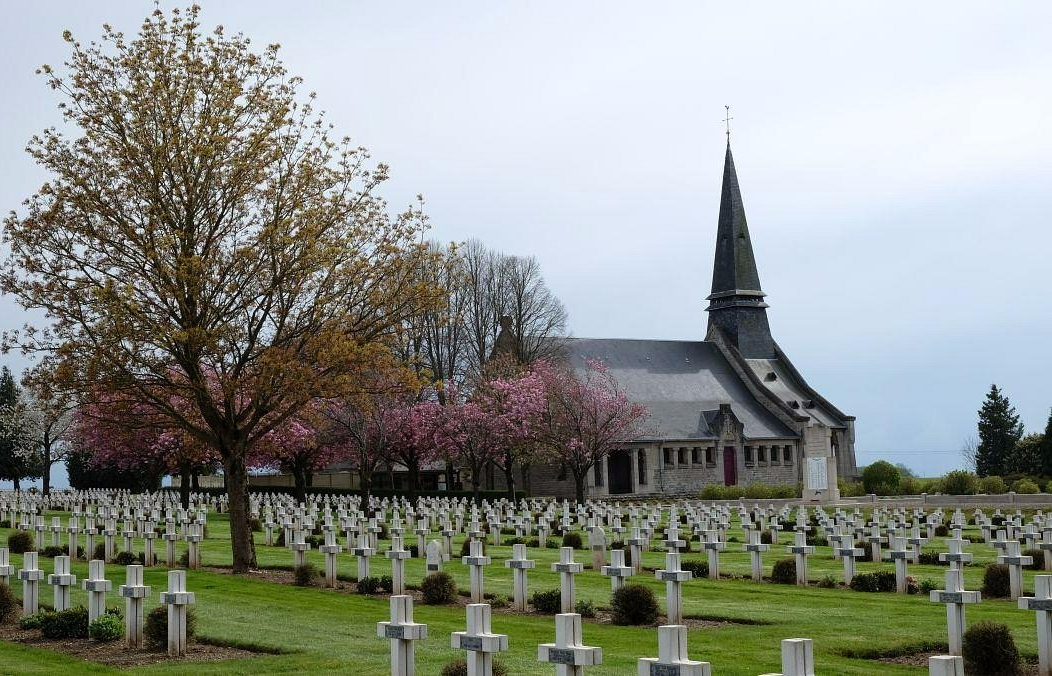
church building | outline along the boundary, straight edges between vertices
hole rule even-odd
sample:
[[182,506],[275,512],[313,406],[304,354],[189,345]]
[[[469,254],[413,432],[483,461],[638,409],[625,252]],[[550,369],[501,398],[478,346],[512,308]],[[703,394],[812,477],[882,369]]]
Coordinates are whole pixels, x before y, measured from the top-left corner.
[[[806,500],[823,501],[838,498],[837,477],[855,477],[854,420],[812,389],[772,337],[747,222],[729,142],[726,153],[711,292],[707,299],[708,327],[703,341],[566,338],[563,353],[573,368],[583,372],[587,360],[601,360],[632,400],[649,408],[648,433],[596,465],[588,480],[589,497],[623,494],[695,494],[707,485],[800,484]],[[551,466],[536,466],[530,469],[529,483],[532,495],[574,497],[573,478]],[[494,352],[515,340],[505,325]]]

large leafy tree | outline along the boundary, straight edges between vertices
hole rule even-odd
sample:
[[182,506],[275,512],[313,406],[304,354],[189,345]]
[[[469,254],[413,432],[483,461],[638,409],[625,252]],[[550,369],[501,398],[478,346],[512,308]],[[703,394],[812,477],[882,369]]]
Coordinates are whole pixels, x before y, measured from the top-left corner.
[[1013,454],[1023,434],[1023,427],[1013,405],[995,384],[992,385],[982,406],[978,413],[978,442],[975,454],[976,473],[980,476],[1003,476],[1010,469],[1009,465]]
[[15,491],[19,490],[23,479],[34,478],[40,475],[39,450],[32,420],[27,411],[22,391],[9,368],[5,365],[0,372],[0,479],[12,481]]
[[46,495],[50,493],[51,483],[51,470],[54,464],[66,461],[72,449],[70,441],[73,425],[73,415],[77,402],[68,392],[60,391],[53,386],[52,378],[30,378],[32,384],[23,397],[28,433],[33,439],[39,458],[39,468],[42,480],[42,493]]
[[436,300],[437,293],[415,273],[430,262],[418,244],[424,217],[412,209],[393,217],[375,190],[388,177],[385,165],[370,168],[367,152],[331,135],[331,127],[298,92],[301,83],[279,61],[277,44],[255,52],[246,36],[202,31],[196,6],[185,11],[153,12],[132,39],[106,26],[101,41],[84,44],[65,34],[72,52],[62,71],[41,68],[49,85],[63,97],[62,111],[69,135],[52,127],[30,140],[29,153],[51,176],[19,213],[6,218],[3,238],[9,252],[0,269],[0,285],[27,309],[46,312],[51,325],[6,335],[5,346],[35,352],[59,385],[71,391],[94,390],[140,403],[194,440],[215,450],[222,463],[228,490],[234,572],[244,572],[256,564],[248,518],[247,467],[255,445],[314,400],[340,397],[356,387],[356,374],[389,349],[394,327]]

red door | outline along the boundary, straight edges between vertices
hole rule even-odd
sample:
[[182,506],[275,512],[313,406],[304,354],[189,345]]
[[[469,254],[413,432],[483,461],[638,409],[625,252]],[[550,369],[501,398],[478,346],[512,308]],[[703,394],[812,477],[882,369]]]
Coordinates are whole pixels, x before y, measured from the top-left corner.
[[736,485],[736,455],[735,448],[731,446],[724,447],[723,457],[724,477],[726,486]]

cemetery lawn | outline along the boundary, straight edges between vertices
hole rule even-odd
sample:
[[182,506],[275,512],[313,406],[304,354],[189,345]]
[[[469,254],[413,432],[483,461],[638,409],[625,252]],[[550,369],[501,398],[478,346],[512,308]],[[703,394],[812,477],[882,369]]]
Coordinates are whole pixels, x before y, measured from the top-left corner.
[[[0,674],[186,673],[190,670],[211,674],[282,673],[389,673],[389,645],[376,636],[376,622],[389,617],[387,596],[362,596],[345,589],[303,588],[267,581],[266,576],[234,577],[221,568],[230,566],[227,515],[210,515],[208,537],[202,547],[203,570],[187,573],[187,589],[197,593],[198,634],[217,643],[269,651],[246,659],[195,663],[176,660],[122,670],[89,663],[45,650],[0,640]],[[934,652],[945,650],[946,624],[944,605],[930,603],[926,595],[855,592],[845,588],[823,589],[813,584],[828,574],[841,579],[842,563],[832,559],[829,547],[819,547],[808,563],[812,587],[805,588],[739,579],[696,579],[684,585],[684,613],[689,617],[707,620],[688,632],[690,658],[711,662],[714,673],[752,675],[780,669],[780,639],[796,637],[813,638],[817,672],[842,674],[923,674],[928,669],[862,658],[900,652]],[[657,630],[652,627],[622,627],[585,619],[584,643],[603,648],[603,665],[587,670],[593,676],[635,673],[637,658],[657,655]],[[554,640],[554,617],[494,608],[493,631],[509,635],[510,650],[499,657],[513,674],[552,674],[554,667],[536,662],[537,644]],[[416,659],[419,674],[438,674],[443,665],[462,654],[450,648],[450,632],[465,629],[464,606],[429,606],[416,602],[414,619],[428,624],[429,638],[417,643]],[[967,609],[968,625],[984,618],[1008,624],[1023,655],[1036,660],[1035,614],[1017,609],[1013,601],[987,599]],[[610,581],[591,569],[591,552],[580,550],[574,556],[587,567],[576,579],[578,599],[592,600],[600,609],[609,605]],[[513,575],[502,563],[511,556],[511,546],[487,547],[493,562],[485,571],[485,591],[510,597]],[[558,575],[549,570],[559,550],[530,548],[527,555],[537,560],[537,568],[528,574],[529,593],[558,588]],[[735,524],[728,533],[732,540],[720,558],[722,575],[749,576],[748,555],[741,551],[741,531]],[[264,546],[262,534],[256,533],[257,554],[260,567],[290,569],[293,554],[284,548]],[[965,587],[980,589],[983,564],[995,561],[993,548],[975,543],[966,550],[975,554],[975,563],[965,568]],[[145,583],[153,587],[146,609],[154,607],[167,580],[165,567],[147,568]],[[911,565],[908,572],[919,580],[932,579],[941,589],[946,567]],[[114,590],[107,598],[109,606],[124,604],[115,591],[124,580],[124,568],[110,563],[106,570]],[[456,557],[443,568],[454,576],[461,589],[468,588],[468,571]],[[665,586],[647,572],[627,580],[651,586],[663,608]],[[424,575],[423,559],[407,560],[406,584],[417,585]],[[782,553],[792,534],[783,532],[781,543],[763,556],[766,574]],[[390,562],[381,555],[371,558],[371,575],[389,574]],[[338,560],[341,574],[355,574],[355,558],[344,552]],[[643,554],[644,567],[662,568],[664,555],[656,551]],[[858,563],[858,572],[893,569],[890,563]],[[81,581],[87,574],[87,563],[75,562],[72,571]],[[692,542],[692,552],[683,554],[683,561],[705,561]],[[942,538],[935,538],[924,551],[946,551]],[[40,602],[51,603],[51,587],[41,583]],[[73,591],[73,604],[86,604],[86,593],[78,588]],[[1032,594],[1034,571],[1025,571],[1025,589]],[[309,560],[322,569],[322,554],[311,550]],[[41,557],[40,569],[53,572],[53,560]],[[23,557],[11,554],[11,564],[20,569]],[[14,530],[0,530],[0,547]],[[164,543],[156,540],[155,551],[163,559]],[[13,591],[20,596],[22,584],[13,578]],[[978,529],[968,528],[966,535],[978,535]]]

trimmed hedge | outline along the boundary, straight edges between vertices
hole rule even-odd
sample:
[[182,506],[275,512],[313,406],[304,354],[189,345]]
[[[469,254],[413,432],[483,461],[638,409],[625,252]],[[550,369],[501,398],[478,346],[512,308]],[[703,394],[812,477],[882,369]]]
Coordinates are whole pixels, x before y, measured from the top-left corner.
[[422,599],[425,604],[434,605],[453,603],[457,596],[457,587],[455,582],[451,575],[445,572],[437,572],[425,577],[421,584]]
[[780,584],[796,584],[796,575],[797,575],[795,558],[787,557],[777,560],[772,568],[771,578],[772,582]]
[[[147,647],[153,650],[167,650],[168,628],[167,606],[161,605],[150,611],[145,618],[143,633]],[[186,636],[188,642],[192,642],[196,634],[196,613],[190,606],[187,610],[186,625]]]
[[561,591],[557,589],[535,592],[531,598],[531,604],[536,612],[548,614],[556,614],[561,612]]
[[33,551],[35,546],[34,540],[31,534],[25,531],[17,531],[9,535],[7,545],[10,553],[15,554],[22,554]]
[[652,589],[641,584],[634,583],[625,585],[613,593],[611,602],[612,622],[618,625],[647,625],[654,624],[659,618],[659,609],[655,595]]
[[982,620],[969,627],[963,634],[962,653],[970,673],[980,676],[1010,676],[1019,672],[1020,656],[1009,628],[1003,624]]
[[855,591],[862,592],[894,592],[896,589],[896,580],[895,573],[891,571],[877,571],[873,572],[857,574],[851,579],[850,588]]

